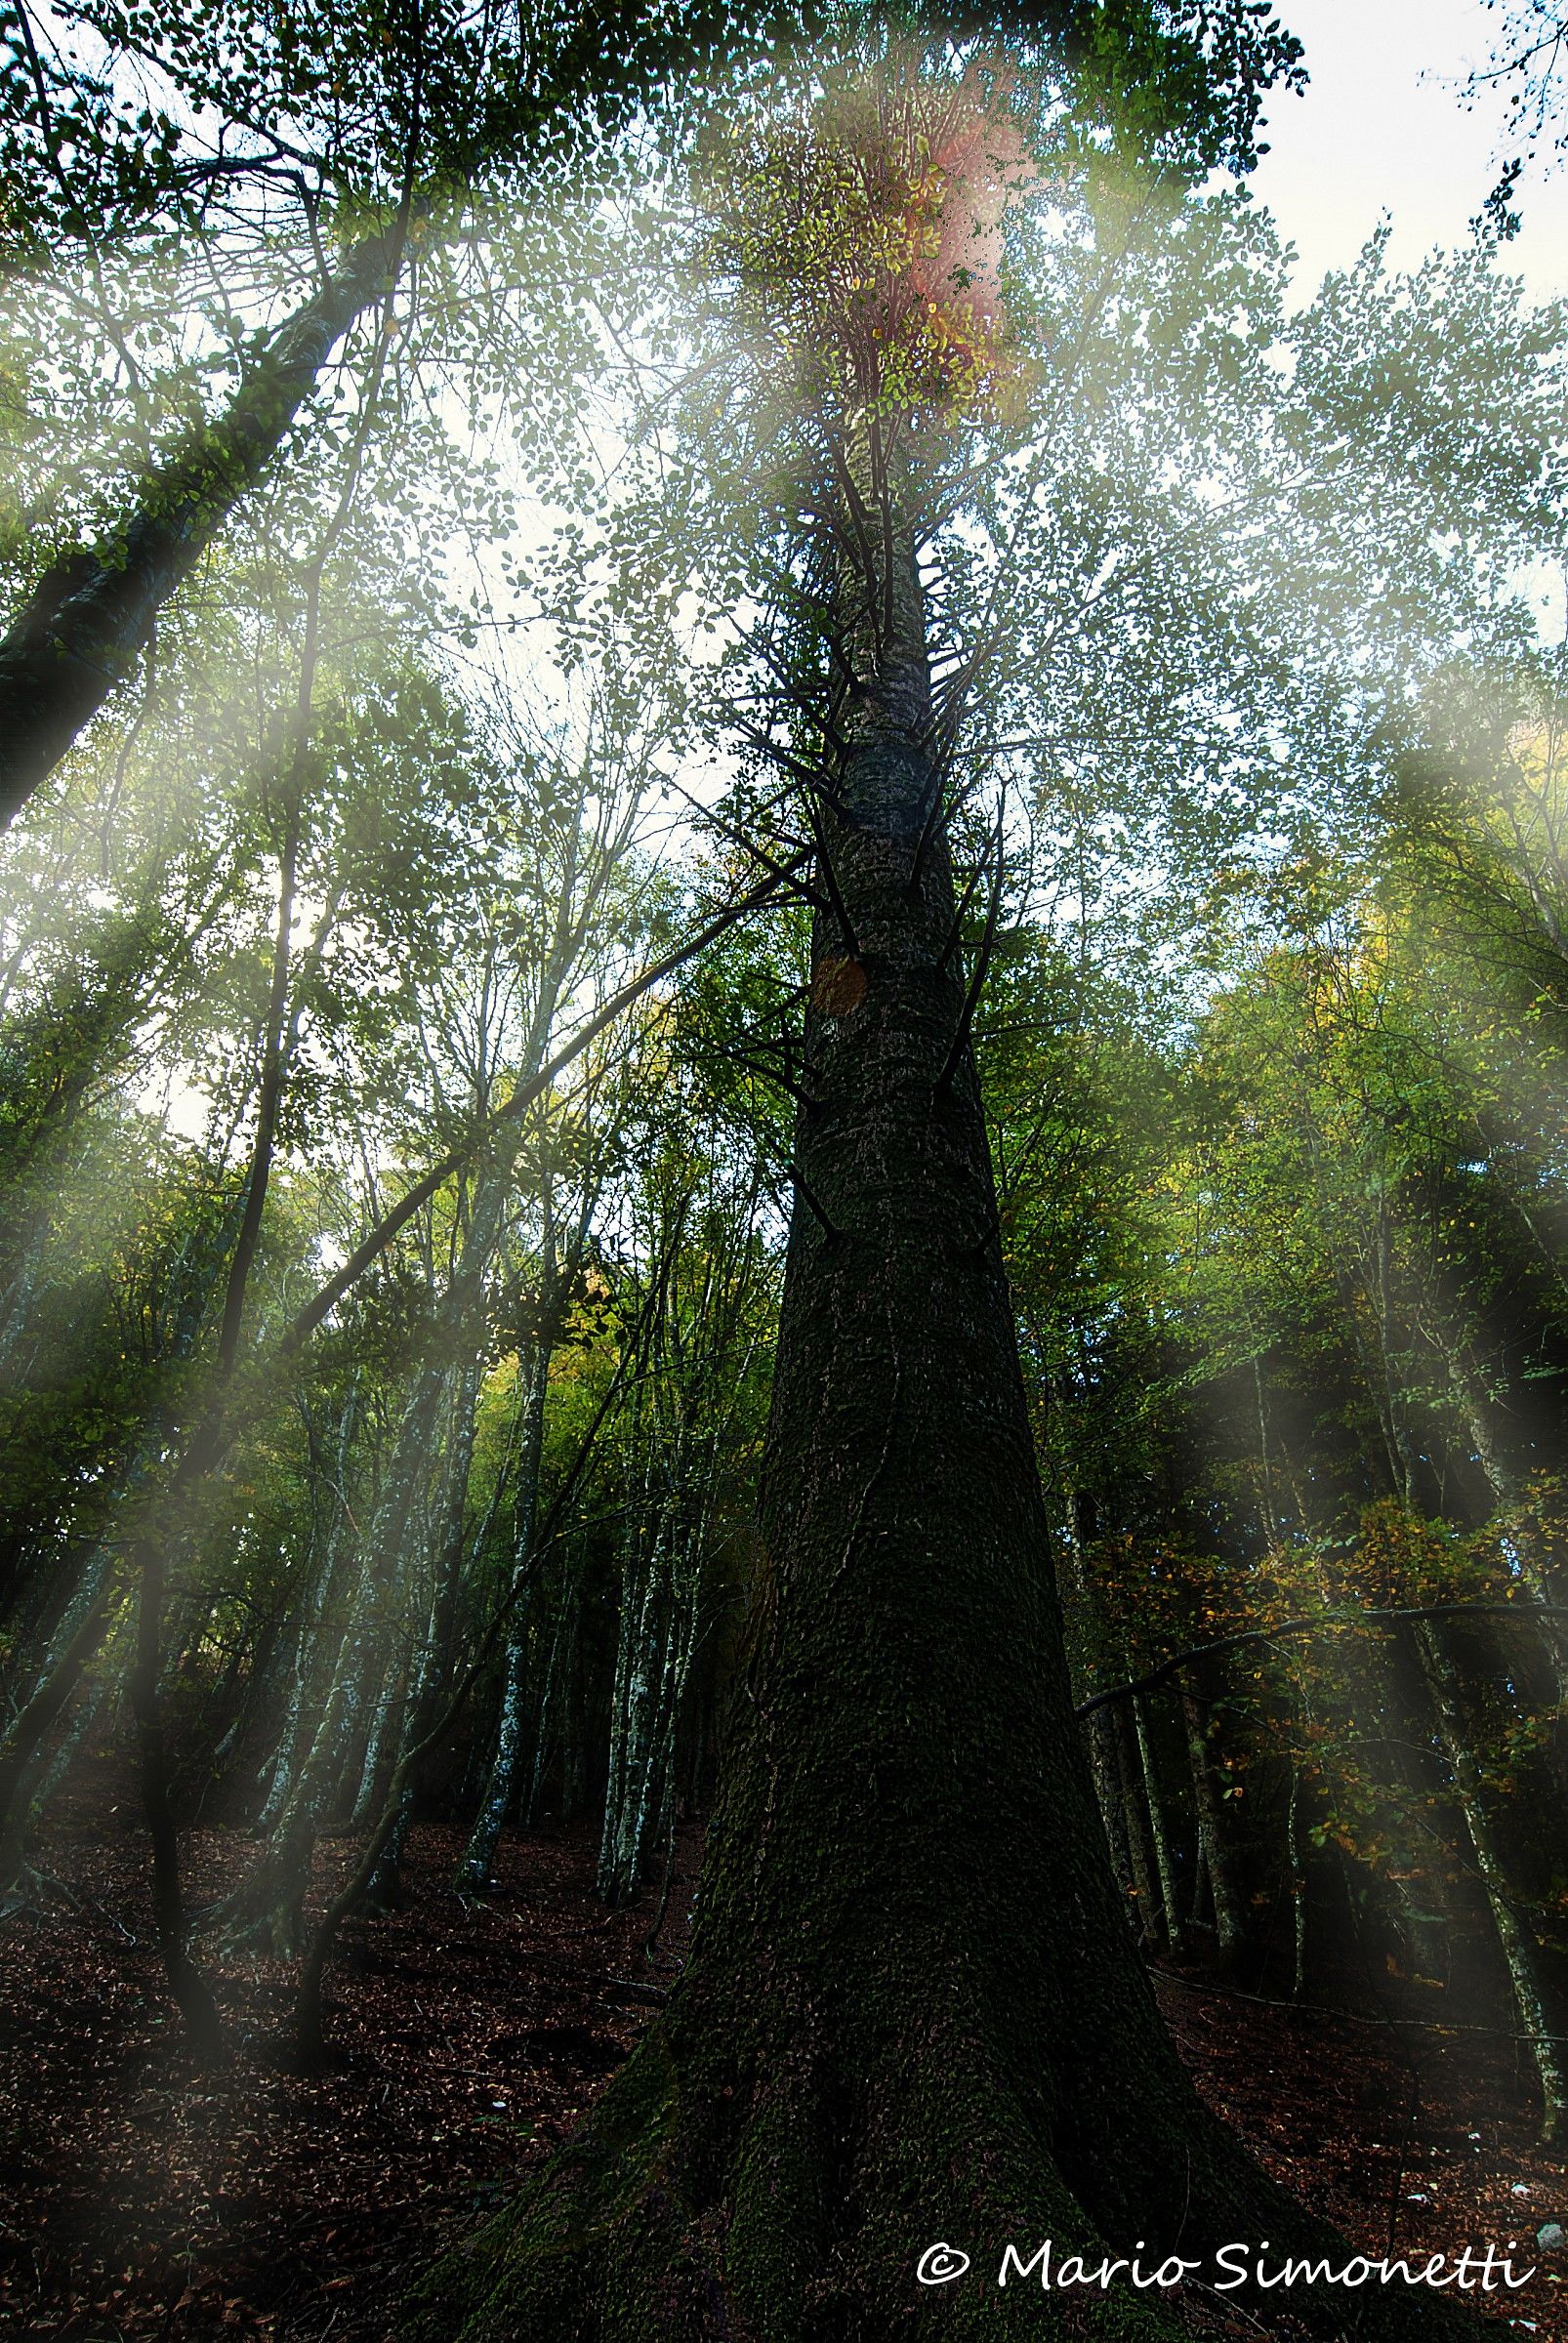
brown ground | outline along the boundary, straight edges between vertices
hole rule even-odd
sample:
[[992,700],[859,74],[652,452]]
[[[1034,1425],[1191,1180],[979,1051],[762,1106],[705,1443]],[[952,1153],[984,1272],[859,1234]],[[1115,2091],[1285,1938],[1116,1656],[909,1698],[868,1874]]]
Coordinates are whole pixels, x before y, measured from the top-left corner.
[[1555,2221],[1568,2231],[1568,2159],[1536,2148],[1534,2107],[1511,2041],[1490,2031],[1458,2029],[1442,2019],[1410,2015],[1374,2023],[1296,2010],[1174,1977],[1157,1980],[1158,1997],[1200,2092],[1240,2132],[1278,2180],[1336,2223],[1368,2256],[1399,2255],[1418,2267],[1428,2255],[1516,2242],[1515,2275],[1536,2264],[1537,2278],[1517,2293],[1465,2296],[1470,2305],[1509,2319],[1540,2343],[1568,2343],[1568,2249],[1542,2250],[1534,2241],[1541,2227]]
[[[460,1905],[446,1890],[458,1840],[435,1827],[413,1834],[406,1909],[350,1928],[334,1982],[339,2069],[315,2079],[287,2073],[273,2043],[289,1996],[286,1969],[231,1967],[220,1995],[239,2047],[232,2069],[217,2076],[194,2076],[171,2023],[150,1940],[142,1847],[130,1804],[90,1820],[85,1800],[49,1855],[36,1905],[0,1927],[0,2328],[92,2343],[123,2337],[268,2337],[287,2343],[384,2343],[403,2282],[439,2241],[493,2206],[572,2120],[638,2034],[662,1972],[642,1956],[647,1913],[606,1914],[592,1898],[592,1853],[583,1837],[508,1839],[497,1897],[485,1907]],[[1546,2220],[1568,2221],[1565,2163],[1537,2154],[1509,2045],[1491,2036],[1300,2015],[1172,1978],[1160,1995],[1200,2087],[1283,2178],[1368,2249],[1424,2252],[1514,2238],[1527,2244]],[[1506,2307],[1545,2343],[1566,2343],[1567,2255],[1535,2253],[1543,2274]],[[197,1910],[230,1885],[249,1850],[236,1833],[206,1829],[190,1836],[188,1893]],[[695,1831],[682,1841],[673,1910],[685,1902],[699,1850]],[[679,1951],[680,1920],[665,1930],[664,1949]]]

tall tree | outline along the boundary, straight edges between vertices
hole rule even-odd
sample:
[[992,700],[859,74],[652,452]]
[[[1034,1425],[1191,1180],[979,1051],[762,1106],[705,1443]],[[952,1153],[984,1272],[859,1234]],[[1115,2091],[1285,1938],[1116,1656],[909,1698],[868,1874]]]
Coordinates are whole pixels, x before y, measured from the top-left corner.
[[[1090,2255],[1177,2234],[1194,2255],[1237,2234],[1325,2242],[1200,2106],[1164,2032],[1120,1912],[1070,1706],[970,1033],[1002,888],[1003,828],[994,837],[984,932],[965,967],[931,672],[932,617],[919,556],[967,454],[961,424],[1005,394],[1011,366],[999,266],[1008,201],[1032,174],[1024,127],[996,81],[889,43],[873,67],[713,165],[720,247],[753,303],[758,331],[790,351],[807,456],[777,490],[781,528],[817,523],[815,740],[797,754],[818,839],[811,971],[792,1177],[797,1190],[764,1468],[764,1564],[689,1955],[679,1989],[576,2139],[510,2215],[433,2278],[424,2331],[469,2337],[890,2336],[908,2325],[915,2255],[934,2224],[981,2256],[1019,2237]],[[951,2335],[989,2332],[999,2306],[990,2285],[954,2288],[931,2314]],[[1095,2331],[1160,2335],[1174,2322],[1113,2291]],[[1382,2306],[1361,2312],[1366,2333],[1438,2332],[1444,2319]],[[1039,2292],[1005,2307],[1021,2324],[1054,2330],[1056,2316]],[[1340,2328],[1343,2306],[1323,2298],[1311,2314]]]

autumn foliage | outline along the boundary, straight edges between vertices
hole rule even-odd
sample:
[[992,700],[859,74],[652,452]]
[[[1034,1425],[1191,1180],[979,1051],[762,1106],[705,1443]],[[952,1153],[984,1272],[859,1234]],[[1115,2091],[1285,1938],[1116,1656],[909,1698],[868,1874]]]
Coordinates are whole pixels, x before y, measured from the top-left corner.
[[997,400],[1019,377],[1020,355],[1009,311],[1005,245],[1007,215],[1042,178],[1004,77],[976,65],[945,83],[893,62],[875,74],[822,91],[782,124],[738,125],[709,148],[703,176],[706,200],[715,223],[712,256],[722,270],[739,282],[763,335],[809,374],[813,392],[885,411],[933,405],[970,411]]

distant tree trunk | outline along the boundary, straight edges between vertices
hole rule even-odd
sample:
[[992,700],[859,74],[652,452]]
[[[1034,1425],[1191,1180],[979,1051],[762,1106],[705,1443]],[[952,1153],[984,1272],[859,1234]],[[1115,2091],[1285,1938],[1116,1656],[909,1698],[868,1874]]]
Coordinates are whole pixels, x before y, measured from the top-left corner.
[[1127,1703],[1118,1701],[1097,1713],[1109,1718],[1126,1833],[1137,1936],[1147,1950],[1158,1945],[1160,1905],[1147,1826],[1147,1811],[1135,1738]]
[[547,1771],[552,1750],[558,1743],[565,1767],[567,1743],[571,1728],[569,1690],[575,1665],[581,1556],[573,1552],[562,1575],[541,1690],[533,1758],[524,1815],[530,1827],[541,1814]]
[[1182,1711],[1193,1783],[1196,1832],[1214,1910],[1217,1958],[1223,1969],[1232,1966],[1243,1946],[1242,1913],[1233,1879],[1228,1849],[1225,1842],[1219,1796],[1209,1760],[1207,1716],[1196,1695],[1189,1689],[1182,1690]]
[[[525,1604],[519,1599],[515,1605],[508,1626],[494,1752],[473,1828],[453,1882],[462,1893],[481,1894],[489,1883],[500,1834],[517,1794],[527,1727],[526,1691],[529,1628]],[[514,1510],[513,1572],[514,1582],[525,1581],[534,1568],[533,1546],[550,1361],[548,1341],[532,1343],[523,1362]]]
[[[469,1360],[457,1376],[451,1402],[444,1468],[444,1504],[436,1513],[437,1549],[433,1557],[431,1605],[419,1648],[408,1675],[392,1764],[400,1768],[411,1747],[425,1736],[450,1677],[455,1627],[467,1553],[466,1518],[482,1359]],[[411,1781],[401,1796],[396,1822],[387,1837],[366,1892],[370,1901],[385,1911],[400,1901],[400,1858],[414,1813],[415,1786]],[[363,1814],[356,1810],[355,1822],[374,1822],[381,1802],[367,1798]]]
[[1268,1417],[1259,1356],[1254,1355],[1252,1366],[1259,1440],[1259,1489],[1264,1529],[1270,1545],[1277,1547],[1282,1541],[1282,1533],[1276,1505],[1273,1468],[1270,1452]]
[[[14,1812],[33,1762],[52,1728],[63,1713],[104,1633],[113,1597],[112,1555],[106,1541],[96,1545],[87,1556],[77,1587],[38,1664],[31,1688],[0,1739],[0,1827],[12,1870],[21,1851],[22,1818]],[[20,1829],[15,1836],[9,1828],[14,1818]]]
[[[1148,1889],[1146,1870],[1140,1884],[1137,1866],[1144,1853],[1140,1843],[1135,1860],[1133,1843],[1134,1819],[1128,1812],[1127,1787],[1118,1758],[1116,1722],[1108,1707],[1094,1709],[1085,1722],[1085,1736],[1093,1786],[1115,1875],[1127,1901],[1131,1924],[1141,1935],[1151,1916]],[[1068,1590],[1082,1621],[1082,1642],[1090,1653],[1085,1697],[1103,1688],[1098,1678],[1098,1658],[1104,1642],[1103,1624],[1088,1574],[1083,1495],[1071,1484],[1064,1491],[1063,1522]],[[1049,1385],[1052,1405],[1066,1415],[1064,1378]]]
[[329,1691],[303,1763],[276,1808],[268,1840],[249,1874],[223,1904],[217,1917],[225,1947],[272,1958],[296,1953],[303,1938],[303,1908],[317,1834],[345,1794],[345,1772],[357,1754],[361,1763],[373,1721],[365,1712],[374,1689],[382,1684],[377,1658],[386,1628],[385,1600],[403,1581],[407,1541],[416,1535],[423,1512],[421,1500],[449,1370],[438,1360],[428,1360],[416,1371],[405,1398],[395,1443],[359,1553],[356,1581]]
[[661,1523],[647,1551],[643,1526],[632,1525],[623,1578],[615,1683],[612,1696],[604,1807],[597,1885],[600,1899],[614,1907],[634,1901],[640,1883],[642,1842],[647,1820],[645,1798],[653,1751],[656,1700],[670,1629],[665,1524]]
[[392,1647],[384,1644],[378,1653],[377,1689],[370,1703],[364,1743],[359,1758],[358,1781],[351,1799],[346,1799],[350,1825],[360,1829],[374,1820],[381,1803],[380,1791],[396,1760],[396,1751],[402,1737],[411,1688],[421,1660],[412,1650],[406,1633],[393,1635]]
[[[1487,1484],[1499,1508],[1518,1506],[1524,1495],[1524,1480],[1498,1434],[1495,1404],[1468,1349],[1441,1319],[1430,1330],[1443,1354],[1452,1388]],[[1561,1622],[1545,1618],[1539,1622],[1539,1631],[1557,1706],[1568,1705],[1568,1653]],[[1549,1604],[1556,1600],[1557,1590],[1531,1559],[1522,1571],[1524,1581],[1537,1603]]]
[[567,1625],[558,1689],[558,1818],[563,1829],[573,1825],[585,1811],[588,1800],[587,1731],[588,1698],[579,1581]]
[[1307,1931],[1306,1880],[1300,1835],[1300,1768],[1297,1763],[1293,1768],[1287,1810],[1286,1851],[1292,1902],[1293,1947],[1292,1999],[1298,2001],[1303,1998],[1305,1988]]
[[223,2056],[222,2021],[210,1988],[189,1954],[181,1879],[177,1825],[169,1790],[167,1737],[157,1691],[162,1659],[161,1626],[165,1581],[165,1556],[159,1524],[143,1532],[135,1558],[138,1597],[136,1645],[128,1687],[138,1734],[143,1810],[151,1848],[154,1929],[171,1990],[196,2055],[209,2064]]
[[1134,1696],[1130,1703],[1143,1784],[1158,1880],[1163,1930],[1168,1950],[1176,1959],[1183,1957],[1186,1950],[1183,1924],[1176,1883],[1174,1855],[1164,1811],[1164,1803],[1149,1736],[1145,1704],[1140,1696]]
[[624,1665],[618,1672],[618,1712],[612,1726],[612,1747],[598,1882],[599,1897],[613,1907],[634,1903],[643,1882],[645,1867],[659,1838],[664,1806],[672,1788],[676,1726],[693,1654],[697,1621],[696,1583],[699,1567],[700,1532],[677,1520],[678,1505],[672,1500],[655,1538],[638,1591],[629,1580],[623,1610],[621,1647]]
[[1491,1829],[1479,1768],[1471,1748],[1457,1673],[1438,1621],[1419,1621],[1414,1631],[1444,1752],[1447,1758],[1511,1987],[1521,2031],[1529,2045],[1542,2097],[1541,2143],[1548,2146],[1558,2138],[1568,2107],[1568,2080],[1548,2014],[1536,1945],[1515,1905]]
[[[114,1530],[96,1537],[82,1554],[77,1581],[41,1652],[29,1655],[30,1687],[0,1741],[0,1835],[5,1833],[18,1782],[69,1702],[104,1632],[113,1603],[125,1523],[141,1523],[147,1505],[157,1503],[156,1489],[176,1438],[175,1408],[166,1396],[153,1409],[123,1469],[109,1514]],[[224,1215],[216,1228],[188,1238],[181,1249],[171,1281],[178,1295],[169,1335],[167,1368],[174,1373],[193,1355],[219,1279],[234,1215]],[[178,1539],[181,1527],[176,1506],[158,1528],[166,1539]]]
[[1086,1730],[1091,1771],[1113,1871],[1126,1899],[1130,1923],[1140,1934],[1143,1920],[1138,1911],[1137,1880],[1128,1815],[1117,1757],[1114,1722],[1104,1710],[1095,1711],[1087,1721]]
[[311,1555],[296,1609],[298,1614],[285,1707],[277,1739],[263,1774],[268,1785],[255,1827],[266,1833],[274,1827],[297,1774],[306,1725],[332,1682],[332,1663],[342,1639],[343,1581],[353,1554],[353,1520],[347,1495],[350,1458],[359,1414],[359,1375],[355,1372],[339,1419],[334,1477],[324,1511],[324,1529],[318,1529],[318,1551]]
[[123,1624],[103,1656],[97,1675],[79,1694],[64,1733],[52,1752],[35,1744],[27,1761],[19,1768],[11,1794],[9,1814],[0,1829],[0,1889],[12,1882],[25,1865],[26,1851],[86,1743],[111,1690],[118,1693],[124,1680]]

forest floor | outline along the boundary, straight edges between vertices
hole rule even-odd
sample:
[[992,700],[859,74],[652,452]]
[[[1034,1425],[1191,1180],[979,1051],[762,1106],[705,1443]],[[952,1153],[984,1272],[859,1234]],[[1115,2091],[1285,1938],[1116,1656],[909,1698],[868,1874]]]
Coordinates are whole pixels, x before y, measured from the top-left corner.
[[[607,1913],[593,1898],[593,1853],[585,1835],[508,1837],[491,1901],[461,1904],[447,1888],[460,1841],[433,1826],[412,1834],[403,1910],[350,1926],[332,1981],[337,2066],[316,2077],[290,2074],[275,2045],[291,1989],[286,1966],[234,1964],[219,1974],[219,1995],[238,2051],[216,2076],[194,2072],[169,2018],[154,1952],[135,1801],[93,1809],[84,1798],[45,1856],[34,1907],[4,1921],[0,1944],[0,2329],[91,2343],[144,2336],[269,2338],[278,2343],[385,2343],[406,2280],[445,2240],[500,2201],[575,2118],[645,2023],[661,1971],[643,1956],[649,1912]],[[1368,2253],[1458,2253],[1465,2243],[1533,2241],[1544,2222],[1568,2222],[1568,2166],[1534,2150],[1527,2103],[1507,2041],[1418,2021],[1355,2022],[1214,1990],[1193,1977],[1160,1979],[1160,1998],[1200,2089],[1288,2186],[1332,2218]],[[1506,2308],[1542,2343],[1568,2342],[1568,2256],[1528,2251],[1541,2273]],[[231,1886],[250,1851],[235,1831],[190,1833],[188,1893],[197,1911]],[[683,1831],[662,1954],[678,1953],[701,1838]]]

